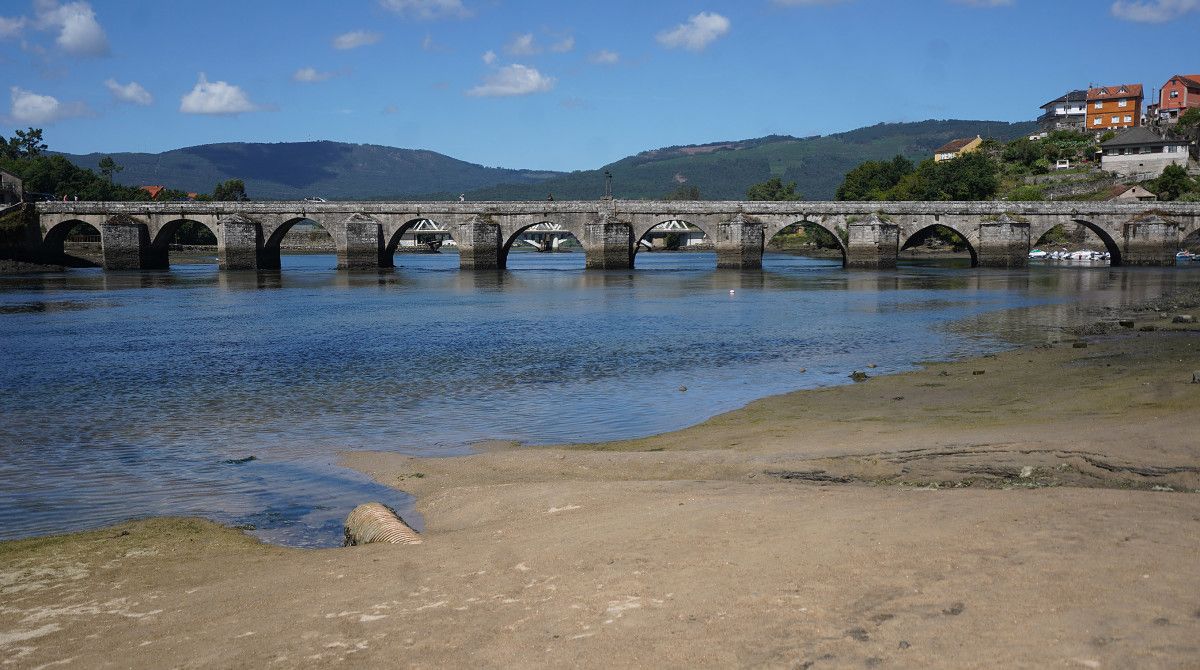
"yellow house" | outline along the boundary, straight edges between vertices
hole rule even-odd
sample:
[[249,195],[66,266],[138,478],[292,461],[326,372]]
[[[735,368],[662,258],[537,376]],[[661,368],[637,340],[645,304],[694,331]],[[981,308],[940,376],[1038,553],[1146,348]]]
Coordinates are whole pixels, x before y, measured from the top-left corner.
[[956,158],[961,155],[978,150],[982,143],[982,138],[978,135],[974,138],[965,138],[953,140],[939,148],[935,151],[934,156],[935,161],[939,162]]

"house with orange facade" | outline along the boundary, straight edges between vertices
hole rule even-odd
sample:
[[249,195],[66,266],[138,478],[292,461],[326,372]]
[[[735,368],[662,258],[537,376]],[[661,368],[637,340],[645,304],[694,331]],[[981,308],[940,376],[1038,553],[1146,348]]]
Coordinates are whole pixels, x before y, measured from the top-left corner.
[[1137,127],[1141,124],[1141,113],[1143,101],[1143,88],[1141,84],[1127,84],[1115,86],[1107,86],[1088,88],[1085,125],[1088,132],[1104,132],[1110,130],[1119,130]]
[[1186,110],[1192,108],[1200,108],[1200,74],[1193,75],[1174,75],[1160,90],[1160,97],[1157,107],[1157,116],[1159,121],[1165,123],[1175,123]]

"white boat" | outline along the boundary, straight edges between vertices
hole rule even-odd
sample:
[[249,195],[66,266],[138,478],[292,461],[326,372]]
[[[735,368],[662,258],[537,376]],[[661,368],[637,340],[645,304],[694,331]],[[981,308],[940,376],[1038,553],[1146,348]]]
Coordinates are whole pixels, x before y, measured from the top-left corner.
[[1048,252],[1038,249],[1031,250],[1028,255],[1028,258],[1032,260],[1035,259],[1046,259],[1050,255]]
[[1196,260],[1198,256],[1186,250],[1180,250],[1175,256],[1176,262],[1192,262]]

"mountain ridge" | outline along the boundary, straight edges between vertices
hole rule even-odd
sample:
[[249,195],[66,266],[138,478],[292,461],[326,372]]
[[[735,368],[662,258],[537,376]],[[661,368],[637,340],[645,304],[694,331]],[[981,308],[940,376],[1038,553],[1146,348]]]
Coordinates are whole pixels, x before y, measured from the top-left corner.
[[703,199],[741,199],[750,185],[775,177],[797,182],[799,192],[809,199],[831,199],[844,174],[866,160],[888,159],[897,154],[920,160],[950,139],[978,134],[1008,140],[1032,132],[1034,123],[961,120],[930,120],[906,123],[884,123],[834,134],[803,137],[778,135],[649,149],[594,169],[569,172],[488,167],[464,161],[429,150],[324,141],[265,143],[226,142],[185,147],[160,153],[62,154],[78,165],[94,169],[106,154],[125,168],[114,176],[123,185],[162,185],[194,192],[210,192],[214,185],[229,178],[242,178],[252,199],[290,199],[318,196],[330,199],[453,199],[463,192],[472,200],[594,199],[604,194],[604,172],[613,174],[615,195],[624,198],[660,198],[683,185],[695,186]]

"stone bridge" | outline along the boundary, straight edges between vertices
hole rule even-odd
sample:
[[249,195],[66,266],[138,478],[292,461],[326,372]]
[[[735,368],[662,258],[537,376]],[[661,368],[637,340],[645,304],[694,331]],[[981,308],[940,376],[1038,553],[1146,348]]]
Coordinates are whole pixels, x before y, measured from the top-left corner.
[[79,222],[90,224],[100,233],[105,268],[115,270],[167,268],[170,241],[183,221],[194,221],[207,227],[217,238],[221,268],[229,270],[268,270],[280,267],[280,242],[290,228],[301,221],[313,221],[332,235],[340,269],[362,270],[392,267],[396,247],[405,231],[426,219],[440,224],[459,246],[461,269],[502,270],[517,236],[539,223],[555,223],[576,237],[585,251],[587,268],[632,269],[639,242],[651,229],[670,221],[685,221],[703,230],[712,242],[721,268],[751,269],[761,267],[764,246],[776,233],[793,224],[816,225],[832,233],[841,247],[847,268],[893,268],[898,254],[917,234],[937,225],[955,231],[968,242],[974,266],[1024,267],[1030,247],[1055,225],[1079,223],[1093,231],[1107,246],[1113,264],[1172,265],[1181,241],[1200,232],[1200,203],[1020,202],[862,202],[644,201],[603,200],[547,202],[161,202],[39,202],[40,240],[49,252],[60,251],[68,231]]

